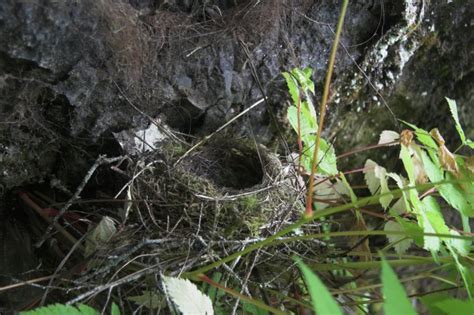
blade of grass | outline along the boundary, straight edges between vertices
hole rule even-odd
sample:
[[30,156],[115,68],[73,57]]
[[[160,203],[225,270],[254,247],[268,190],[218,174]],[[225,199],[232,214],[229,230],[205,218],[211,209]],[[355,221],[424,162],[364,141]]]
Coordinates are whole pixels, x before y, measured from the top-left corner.
[[321,315],[343,315],[343,314],[338,304],[329,291],[320,279],[312,272],[310,268],[303,263],[300,259],[294,259],[296,260],[303,275],[306,284],[312,300],[313,308],[316,314]]
[[[347,269],[377,269],[381,267],[381,263],[377,261],[370,262],[358,262],[338,263],[330,262],[332,263],[318,264],[311,264],[311,266],[314,270],[321,271],[327,271]],[[422,265],[427,264],[434,264],[438,262],[443,263],[449,263],[453,262],[453,257],[445,257],[439,258],[437,262],[431,257],[420,257],[416,259],[405,259],[391,260],[387,261],[390,265],[395,267],[406,266]]]
[[383,303],[384,314],[389,315],[403,314],[408,315],[415,315],[417,314],[410,302],[403,287],[399,281],[395,273],[384,258],[381,263],[382,268],[382,272],[381,276],[382,280],[382,291],[384,298],[384,305]]

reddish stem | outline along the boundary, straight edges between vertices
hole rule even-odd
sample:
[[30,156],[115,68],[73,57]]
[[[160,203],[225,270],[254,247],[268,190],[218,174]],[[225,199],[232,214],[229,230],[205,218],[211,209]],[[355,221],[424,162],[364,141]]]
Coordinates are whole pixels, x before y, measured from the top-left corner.
[[349,156],[353,154],[358,153],[376,148],[384,147],[399,143],[399,141],[393,141],[393,142],[381,144],[370,145],[365,147],[357,148],[354,149],[350,151],[344,153],[338,156],[337,155],[337,159],[343,158]]

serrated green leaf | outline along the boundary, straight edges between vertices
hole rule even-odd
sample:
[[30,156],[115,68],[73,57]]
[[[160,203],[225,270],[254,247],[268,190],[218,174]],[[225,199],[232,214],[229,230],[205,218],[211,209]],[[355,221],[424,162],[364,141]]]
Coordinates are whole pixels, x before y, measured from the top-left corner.
[[[395,173],[388,173],[386,175],[393,179],[394,179],[397,185],[400,189],[404,189],[406,186],[406,179],[399,175]],[[409,200],[411,195],[409,191],[402,191],[402,194],[403,198],[401,198],[404,203],[404,208],[406,212],[413,212],[413,210],[409,202],[407,201]]]
[[372,195],[374,195],[379,192],[380,185],[380,181],[375,175],[375,168],[379,165],[371,159],[367,159],[364,166],[364,177],[369,190]]
[[414,130],[418,141],[427,147],[433,149],[437,150],[438,148],[437,144],[436,143],[428,131],[425,130],[416,126],[405,121],[401,120],[402,122],[410,127]]
[[100,314],[98,311],[86,305],[82,304],[75,306],[60,304],[54,304],[49,306],[41,307],[30,311],[24,312],[19,313],[25,315],[96,315]]
[[385,210],[387,209],[391,202],[393,198],[393,196],[390,192],[389,187],[388,189],[387,174],[385,168],[381,167],[377,167],[375,170],[375,175],[380,179],[381,195],[379,199],[380,203]]
[[318,276],[311,271],[301,260],[297,259],[297,262],[302,273],[309,291],[315,313],[319,315],[343,315],[343,314],[338,304],[326,287],[318,277]]
[[[311,124],[311,123],[306,120],[307,119],[302,119],[302,116],[300,116],[300,134],[303,140],[304,140],[305,136],[312,134],[316,131],[315,130]],[[297,108],[294,106],[290,106],[288,109],[287,114],[288,120],[295,132],[298,132],[298,127]]]
[[[317,125],[316,118],[313,114],[310,108],[311,106],[305,101],[301,102],[300,125],[300,133],[303,141],[307,140],[305,136],[317,133]],[[298,131],[298,110],[296,106],[290,106],[287,111],[287,117],[290,124],[296,133]]]
[[207,315],[213,315],[214,313],[212,302],[207,295],[203,294],[197,287],[195,284],[186,279],[172,277],[162,276],[163,283],[166,288],[166,292],[178,309],[184,314]]
[[[422,226],[425,233],[449,234],[449,229],[446,225],[439,206],[435,198],[428,196],[421,201],[423,208],[422,214],[420,217]],[[439,251],[441,244],[441,239],[437,237],[431,236],[424,236],[424,248],[431,251]]]
[[468,294],[471,300],[474,296],[474,274],[469,267],[464,266],[460,260],[459,257],[458,252],[452,247],[450,243],[447,243],[447,246],[455,262],[456,267],[462,278]]
[[337,164],[336,153],[335,155],[334,147],[330,144],[327,143],[326,140],[321,138],[320,141],[320,149],[321,151],[319,155],[320,157],[318,166],[321,170],[323,172],[328,175],[335,175],[338,173]]
[[283,75],[287,83],[288,89],[294,105],[296,106],[298,102],[299,96],[299,91],[298,84],[296,80],[290,73],[286,72],[285,72],[281,75]]
[[311,133],[312,133],[316,134],[318,126],[316,113],[312,104],[307,101],[303,101],[301,105],[301,119],[305,121],[311,128]]
[[336,180],[336,184],[335,186],[338,193],[342,194],[349,195],[352,203],[357,203],[358,198],[357,197],[347,179],[344,174],[345,173],[339,172],[341,180]]
[[[467,195],[465,190],[462,189],[458,184],[452,183],[444,183],[439,185],[438,189],[441,195],[446,201],[446,202],[459,211],[462,215],[470,217],[474,217],[474,205],[471,201],[472,196]],[[452,181],[456,179],[452,174],[446,172],[446,179]]]
[[[413,239],[407,237],[402,235],[398,235],[390,234],[391,235],[387,235],[387,238],[390,243],[397,243],[393,246],[394,248],[396,253],[400,255],[404,254],[408,248],[412,245],[413,241]],[[384,227],[384,231],[405,231],[405,230],[398,222],[394,221],[387,221]]]
[[410,184],[414,185],[416,181],[415,169],[414,166],[409,149],[405,145],[401,145],[400,158],[402,160],[403,164],[408,176]]
[[373,196],[378,193],[380,187],[380,195],[379,201],[383,208],[387,209],[391,202],[393,197],[388,187],[387,174],[386,169],[380,166],[372,160],[368,159],[364,166],[364,177],[370,191]]
[[438,182],[443,180],[444,178],[444,171],[443,171],[438,159],[434,161],[428,156],[424,150],[419,150],[418,153],[421,157],[421,159],[423,163],[424,169],[428,177],[431,182]]
[[464,132],[461,126],[459,119],[457,106],[456,101],[446,97],[450,111],[455,122],[455,127],[460,137],[462,143],[465,144],[466,144],[466,137]]
[[309,66],[303,70],[297,68],[293,69],[291,73],[295,77],[302,88],[304,92],[305,91],[309,90],[310,91],[314,94],[315,89],[313,81],[311,79],[312,70]]
[[[320,141],[320,147],[318,157],[319,162],[318,165],[318,174],[325,175],[335,175],[338,173],[337,166],[337,161],[335,153],[333,146],[328,144],[325,140],[321,138]],[[303,165],[308,172],[312,171],[311,170],[311,166],[313,155],[313,150],[315,135],[307,136],[308,145],[305,144],[303,156]]]
[[416,223],[402,219],[403,218],[397,217],[399,218],[396,218],[398,223],[403,227],[403,229],[412,235],[418,235],[411,238],[415,241],[416,246],[423,247],[423,238],[422,233],[423,231],[421,227]]
[[399,141],[400,136],[397,132],[389,130],[384,130],[380,135],[378,144],[381,145],[387,144],[392,145],[397,145],[399,144],[398,139]]
[[336,190],[333,183],[328,179],[323,181],[324,177],[320,177],[316,177],[318,183],[315,187],[314,192],[314,199],[315,209],[320,210],[324,209],[330,205],[336,200],[340,199],[340,195]]
[[94,309],[93,308],[83,304],[80,304],[77,306],[80,312],[85,315],[88,314],[92,315],[93,314],[97,314],[98,312]]
[[407,315],[417,315],[411,304],[407,296],[403,287],[399,281],[396,275],[388,263],[384,260],[382,260],[382,273],[381,277],[382,279],[382,291],[384,299],[383,309],[385,315],[398,315],[402,314]]
[[[451,246],[459,255],[464,256],[468,256],[470,253],[471,246],[472,242],[471,240],[455,238],[448,238],[444,240],[449,244],[447,245]],[[450,229],[449,234],[456,236],[460,236],[460,233],[454,230]]]
[[389,211],[390,214],[395,213],[393,214],[401,215],[407,212],[406,201],[405,201],[403,196],[397,200],[392,206]]

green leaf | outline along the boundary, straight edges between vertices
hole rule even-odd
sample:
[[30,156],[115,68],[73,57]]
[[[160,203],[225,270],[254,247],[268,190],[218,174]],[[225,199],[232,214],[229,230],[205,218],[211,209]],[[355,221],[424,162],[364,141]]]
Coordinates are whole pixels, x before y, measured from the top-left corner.
[[300,269],[301,270],[310,294],[314,310],[316,314],[321,315],[343,315],[343,314],[338,304],[326,287],[318,277],[300,260],[296,259]]
[[111,311],[111,315],[121,315],[120,309],[119,308],[117,304],[113,303],[112,304]]
[[[445,240],[448,244],[448,245],[455,249],[458,254],[462,256],[468,256],[470,252],[472,241],[467,239],[452,238],[448,238]],[[452,235],[456,236],[460,236],[460,233],[454,230],[449,229],[451,230],[448,232]]]
[[474,149],[474,141],[470,140],[466,140],[466,145],[470,147],[472,149]]
[[437,158],[437,156],[435,161],[434,161],[428,156],[424,150],[419,150],[418,152],[421,157],[423,163],[424,169],[428,177],[431,182],[435,182],[442,181],[444,178],[444,172]]
[[318,155],[320,157],[318,167],[324,174],[331,175],[335,175],[338,173],[336,156],[333,145],[327,143],[326,140],[321,138],[320,141],[320,151]]
[[463,144],[466,144],[466,137],[464,132],[461,126],[459,119],[457,106],[456,101],[446,97],[447,102],[453,118],[455,122],[455,126],[458,133]]
[[149,309],[151,310],[156,309],[161,306],[161,297],[158,293],[149,291],[142,291],[142,295],[136,296],[130,296],[126,298],[128,300],[133,302],[139,306],[144,306]]
[[397,218],[397,222],[402,226],[404,230],[413,235],[418,235],[411,238],[415,241],[416,245],[422,247],[423,245],[423,241],[422,230],[420,226],[418,224],[411,221],[408,221],[401,218]]
[[421,303],[425,306],[431,315],[449,315],[449,314],[442,311],[438,308],[433,305],[435,304],[446,299],[450,299],[453,297],[451,297],[446,293],[434,293],[424,296],[420,297],[420,299]]
[[[408,248],[410,248],[411,244],[413,243],[413,239],[409,238],[405,237],[407,236],[390,234],[386,236],[390,243],[395,243],[394,248],[396,253],[400,255],[404,254]],[[384,231],[405,231],[405,230],[402,225],[395,221],[389,221],[385,224],[384,229]]]
[[447,314],[466,315],[470,315],[474,314],[474,303],[471,301],[465,301],[457,299],[451,299],[446,299],[433,304],[435,308],[439,309]]
[[385,315],[398,315],[402,314],[407,315],[415,315],[416,313],[411,304],[407,296],[403,287],[399,281],[396,275],[388,263],[384,260],[382,260],[382,276],[381,274],[382,282],[382,291],[384,299],[383,309]]
[[408,176],[410,184],[414,185],[416,181],[415,169],[413,163],[409,149],[405,145],[401,145],[400,157],[403,163],[403,164]]
[[429,132],[405,121],[401,120],[402,122],[412,128],[415,132],[418,141],[429,148],[437,150],[438,148],[437,144],[436,143],[433,139]]
[[[217,299],[225,294],[225,292],[213,286],[209,286],[209,290],[207,293],[209,297],[212,301],[217,301]],[[211,278],[214,282],[218,283],[220,282],[222,277],[222,273],[218,272],[214,272],[216,273],[213,273]]]
[[[318,168],[318,174],[327,175],[336,175],[338,172],[335,152],[333,146],[329,144],[323,139],[321,137],[320,142],[320,150],[318,154],[318,161],[319,159]],[[311,171],[311,166],[313,155],[313,149],[314,145],[315,135],[307,136],[308,145],[305,144],[303,156],[303,164],[306,170],[309,172]]]
[[[315,119],[312,120],[308,119],[308,109],[302,106],[301,110],[300,121],[300,131],[302,139],[304,140],[305,136],[310,135],[316,133],[317,129],[317,124],[315,124]],[[296,133],[298,131],[298,115],[296,106],[290,106],[287,111],[287,117],[290,124]],[[303,105],[308,103],[304,102],[303,101]]]
[[364,175],[365,181],[371,194],[374,195],[379,192],[380,185],[380,181],[375,175],[375,169],[378,165],[378,164],[370,159],[367,159],[365,164],[364,167]]
[[303,101],[301,105],[301,119],[305,121],[311,128],[311,133],[312,133],[316,134],[318,126],[316,113],[312,104],[306,101]]
[[[462,215],[470,217],[474,217],[474,203],[471,196],[462,188],[458,184],[452,183],[445,183],[440,185],[439,185],[438,189],[441,195],[446,201],[446,202],[459,211]],[[446,179],[452,181],[457,180],[451,173],[446,173]]]
[[[449,229],[446,225],[439,206],[435,198],[428,196],[421,201],[423,208],[422,214],[420,217],[422,226],[425,233],[449,234]],[[439,251],[441,243],[441,239],[437,237],[433,236],[424,236],[424,248],[431,251]]]
[[393,196],[388,188],[387,175],[386,169],[380,166],[372,160],[368,159],[364,166],[364,177],[370,191],[372,195],[377,194],[380,187],[380,195],[379,201],[383,208],[387,209],[391,202],[393,198]]
[[468,294],[471,300],[474,296],[474,275],[470,268],[463,265],[459,258],[459,256],[457,250],[452,246],[450,242],[447,242],[447,246],[455,262],[456,267],[459,273],[460,273],[464,283]]
[[30,311],[24,312],[19,313],[25,315],[96,315],[100,314],[98,311],[84,304],[80,304],[75,307],[70,305],[58,304],[48,305],[50,306],[41,307]]
[[292,99],[294,105],[296,106],[298,102],[299,96],[299,91],[298,84],[296,80],[290,73],[286,72],[285,72],[282,74],[286,80],[289,92]]
[[303,70],[301,70],[297,68],[293,69],[291,73],[297,80],[301,87],[302,87],[303,91],[307,91],[308,90],[312,92],[314,94],[315,90],[313,81],[311,79],[312,70],[309,66]]
[[244,302],[242,302],[242,306],[243,308],[244,314],[261,315],[268,315],[269,313],[268,311],[264,310],[263,310],[252,304]]
[[336,183],[336,187],[337,187],[341,186],[337,184],[342,183],[343,185],[345,185],[338,189],[336,188],[337,191],[341,194],[347,194],[350,196],[352,204],[353,203],[357,203],[358,199],[347,179],[344,174],[345,173],[340,172],[340,177],[342,181],[337,181]]

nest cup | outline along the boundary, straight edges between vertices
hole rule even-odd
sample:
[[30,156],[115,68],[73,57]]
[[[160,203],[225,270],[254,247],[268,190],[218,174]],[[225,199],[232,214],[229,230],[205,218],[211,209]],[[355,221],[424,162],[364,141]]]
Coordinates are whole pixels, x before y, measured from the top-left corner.
[[[271,235],[283,225],[296,221],[304,209],[298,199],[299,195],[291,180],[284,175],[282,165],[276,156],[264,147],[248,140],[220,137],[208,142],[175,166],[172,166],[176,157],[167,156],[164,160],[143,172],[135,182],[132,190],[132,199],[144,201],[133,206],[129,219],[145,227],[144,231],[148,238],[192,239],[199,235],[199,240],[205,240],[206,244],[211,247],[221,241],[236,241],[256,237]],[[165,245],[159,248],[164,257],[171,253],[176,260],[178,255],[184,259],[191,253],[198,257],[196,263],[207,256],[201,253],[203,243],[196,247],[197,243],[190,247],[186,244],[177,242],[167,249]],[[223,248],[214,248],[218,252]],[[172,152],[166,147],[165,152]],[[149,166],[153,161],[145,163]]]

